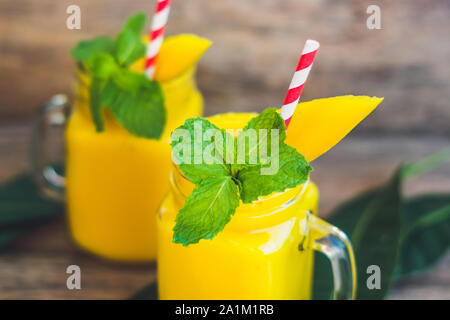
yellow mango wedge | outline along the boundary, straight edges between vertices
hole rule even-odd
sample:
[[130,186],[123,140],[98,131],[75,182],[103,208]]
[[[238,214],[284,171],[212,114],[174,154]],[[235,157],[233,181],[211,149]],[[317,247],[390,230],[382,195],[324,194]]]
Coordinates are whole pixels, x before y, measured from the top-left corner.
[[341,140],[359,123],[377,107],[383,100],[383,98],[364,96],[356,96],[348,95],[314,100],[300,103],[297,107],[287,131],[287,143],[296,148],[299,152],[303,154],[309,163],[326,152],[334,146]]
[[[171,36],[164,39],[157,57],[155,73],[155,80],[162,82],[171,80],[182,74],[195,66],[207,49],[211,46],[212,42],[208,39],[197,36],[193,34],[181,34],[179,35]],[[130,69],[137,72],[142,72],[145,63],[145,59],[140,59],[131,65]],[[149,37],[144,37],[143,40],[146,44]]]
[[202,56],[206,50],[210,47],[211,43],[209,40],[192,34],[182,34],[180,35],[172,36],[165,39],[162,45],[156,62],[155,79],[162,82],[175,78],[195,65]]

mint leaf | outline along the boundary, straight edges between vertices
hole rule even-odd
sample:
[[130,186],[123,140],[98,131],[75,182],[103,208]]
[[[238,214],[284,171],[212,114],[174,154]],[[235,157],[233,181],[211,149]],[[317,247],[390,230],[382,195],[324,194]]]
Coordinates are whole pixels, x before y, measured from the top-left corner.
[[116,49],[115,49],[117,60],[120,65],[127,66],[134,62],[145,54],[146,46],[141,40],[141,34],[145,24],[146,20],[146,15],[142,13],[138,13],[129,18],[124,27],[118,36],[116,42]]
[[90,108],[93,121],[98,133],[104,130],[103,108],[108,107],[118,122],[128,131],[136,136],[159,139],[163,132],[166,120],[166,114],[163,95],[160,86],[157,82],[149,80],[145,75],[128,70],[128,66],[138,59],[144,56],[146,47],[141,40],[141,33],[146,21],[146,16],[141,12],[130,17],[117,37],[116,41],[106,37],[99,37],[89,41],[82,41],[72,51],[72,55],[78,60],[84,62],[91,75],[91,84],[89,90]]
[[[243,132],[249,129],[253,129],[257,130],[261,129],[265,129],[269,130],[276,129],[280,130],[279,136],[280,142],[284,141],[286,138],[286,129],[284,121],[279,114],[275,108],[267,108],[257,116],[251,119],[248,123],[246,127],[244,127]],[[270,140],[270,135],[268,137]]]
[[71,54],[73,58],[79,61],[83,62],[87,62],[90,58],[96,54],[101,52],[106,53],[113,53],[115,46],[115,41],[108,37],[104,36],[100,36],[92,39],[93,40],[81,41],[79,42],[76,47],[71,50]]
[[[278,134],[278,139],[277,144],[281,145],[286,138],[285,126],[284,121],[274,108],[267,108],[260,114],[250,120],[246,127],[238,134],[237,141],[238,150],[236,150],[237,162],[233,167],[234,171],[254,165],[256,163],[262,163],[267,162],[267,158],[271,153],[272,141],[272,133]],[[260,159],[262,149],[265,150],[265,155],[264,159]],[[244,158],[242,158],[242,154],[244,154]]]
[[192,193],[187,199],[184,206],[179,212],[176,218],[176,225],[174,228],[174,233],[173,242],[180,243],[185,246],[199,242],[202,239],[211,239],[215,237],[218,232],[222,231],[231,218],[239,204],[238,191],[237,185],[233,181],[231,176],[224,176],[220,177],[211,177],[198,183]]
[[115,83],[121,90],[126,91],[132,93],[137,93],[140,87],[152,82],[147,77],[140,73],[136,73],[127,69],[122,69],[117,70],[113,75],[113,79]]
[[140,37],[142,29],[144,28],[146,21],[146,14],[142,12],[139,12],[129,17],[121,31],[125,30],[129,30],[134,34],[139,36]]
[[104,132],[104,121],[102,111],[104,106],[102,104],[102,91],[106,81],[100,78],[92,77],[91,84],[89,88],[89,101],[90,109],[93,121],[97,132]]
[[93,121],[97,132],[102,132],[104,129],[104,123],[102,111],[104,106],[102,99],[102,93],[106,82],[111,76],[119,68],[114,59],[111,55],[103,52],[100,52],[91,57],[86,63],[91,72],[91,84],[89,88],[90,109]]
[[289,188],[295,187],[306,182],[312,169],[308,164],[304,157],[294,148],[284,143],[280,145],[278,161],[278,171],[273,174],[264,175],[260,174],[262,168],[269,168],[275,160],[271,157],[271,163],[263,165],[249,166],[239,171],[238,178],[241,183],[240,199],[246,204],[258,199],[258,197],[268,195],[274,192],[282,192]]
[[105,53],[113,55],[121,66],[128,66],[132,63],[145,55],[146,45],[141,41],[141,36],[146,20],[146,15],[143,13],[138,13],[129,18],[116,40],[103,36],[97,37],[90,40],[82,41],[79,42],[76,47],[71,50],[72,57],[79,61],[86,63],[95,55],[99,53]]
[[[238,136],[238,146],[239,144],[239,135],[244,135],[251,129],[256,130],[257,142],[249,146],[246,145],[246,160],[244,164],[240,164],[232,165],[232,171],[236,173],[237,177],[241,184],[240,198],[246,204],[258,199],[258,197],[268,195],[274,192],[280,192],[306,182],[312,169],[308,164],[304,157],[293,148],[283,143],[286,138],[285,125],[283,120],[275,108],[267,108],[260,115],[250,120],[248,124]],[[272,130],[277,130],[278,136],[278,140],[273,142],[275,149],[272,149]],[[264,147],[267,151],[266,157],[261,160],[259,150]],[[252,157],[257,159],[257,164],[251,165],[249,164]],[[261,135],[260,129],[268,130],[265,137]]]
[[[180,168],[187,178],[194,183],[198,183],[202,180],[211,177],[225,176],[231,174],[231,168],[230,164],[226,164],[226,159],[225,150],[227,137],[233,141],[233,137],[204,118],[199,117],[186,120],[184,125],[175,130],[172,134],[172,147]],[[178,149],[189,144],[189,149],[186,151],[191,153],[185,155],[183,149]]]
[[116,63],[112,55],[107,53],[101,52],[92,56],[86,63],[88,67],[91,72],[93,77],[104,79],[108,79],[112,74],[120,68]]
[[102,96],[102,103],[107,106],[121,125],[131,133],[137,136],[156,139],[160,138],[164,128],[166,120],[166,112],[164,106],[164,101],[162,91],[158,82],[149,80],[144,74],[139,74],[126,70],[119,70],[113,74],[111,78],[106,83],[103,89]]
[[[249,144],[245,144],[245,157],[247,161],[253,155],[258,155],[254,164],[227,164],[231,160],[235,160],[234,156],[239,140],[233,137],[207,120],[201,117],[189,119],[172,133],[172,154],[185,176],[196,185],[194,191],[187,199],[184,206],[178,213],[174,230],[174,242],[188,245],[197,242],[201,239],[210,239],[220,232],[229,221],[239,204],[239,198],[245,203],[249,203],[263,196],[276,192],[281,192],[306,182],[312,169],[302,155],[294,148],[284,143],[286,136],[284,122],[281,117],[274,108],[264,110],[259,116],[252,119],[240,134],[244,136],[251,130],[255,130]],[[267,141],[271,146],[271,130],[277,130],[278,136],[264,158],[259,157],[259,149]],[[264,129],[268,132],[264,135],[258,131]]]

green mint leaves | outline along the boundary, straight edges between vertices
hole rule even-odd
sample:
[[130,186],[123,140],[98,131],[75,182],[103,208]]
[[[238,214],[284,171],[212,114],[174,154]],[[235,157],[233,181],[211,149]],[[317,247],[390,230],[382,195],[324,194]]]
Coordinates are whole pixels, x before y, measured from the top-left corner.
[[130,132],[137,136],[141,136],[149,138],[159,138],[163,131],[166,118],[162,91],[157,81],[149,81],[145,74],[139,74],[126,70],[120,70],[111,77],[106,83],[103,89],[103,101],[105,105],[108,105],[110,110],[118,121]]
[[74,58],[78,61],[86,63],[91,57],[98,53],[108,53],[113,54],[115,46],[115,41],[108,37],[104,36],[100,36],[89,40],[79,42],[76,47],[71,50],[71,54],[73,58]]
[[211,239],[215,237],[218,232],[222,231],[224,227],[230,220],[239,204],[238,191],[238,187],[233,181],[231,176],[213,176],[207,179],[201,180],[196,186],[193,192],[187,199],[185,205],[179,212],[176,218],[176,225],[174,228],[174,242],[186,245],[196,243],[202,239]]
[[141,33],[145,25],[146,20],[146,16],[142,13],[138,13],[130,18],[126,23],[124,27],[117,37],[116,44],[116,56],[119,63],[121,65],[127,66],[140,58],[145,55],[146,46],[142,43],[141,38]]
[[146,21],[146,14],[139,13],[129,18],[116,40],[105,37],[98,37],[88,41],[81,41],[71,52],[72,56],[86,66],[91,75],[91,84],[89,90],[89,100],[92,117],[97,131],[101,133],[104,129],[103,108],[108,108],[120,124],[131,133],[137,136],[156,139],[160,138],[166,122],[166,113],[162,91],[158,82],[150,80],[142,73],[133,72],[128,69],[131,64],[145,55],[146,46],[141,40],[141,33]]
[[204,118],[196,118],[188,119],[184,125],[175,130],[172,134],[173,157],[186,177],[196,185],[193,192],[188,198],[176,218],[173,241],[185,245],[193,244],[202,239],[211,239],[224,229],[225,225],[229,222],[240,202],[248,203],[275,192],[280,192],[306,182],[312,169],[301,154],[294,148],[284,143],[286,137],[284,121],[274,108],[269,108],[251,120],[245,128],[235,138]]
[[[177,159],[180,168],[188,179],[195,184],[210,177],[219,177],[231,175],[231,166],[223,161],[225,152],[222,150],[217,150],[215,142],[221,140],[223,141],[230,140],[234,142],[234,138],[204,118],[198,117],[186,120],[184,125],[175,130],[172,134],[172,140],[173,154]],[[214,137],[209,133],[215,133]],[[183,133],[180,135],[177,133]]]
[[82,41],[79,42],[76,47],[71,50],[72,57],[81,62],[86,63],[98,53],[106,53],[112,56],[121,67],[127,67],[135,61],[144,56],[146,48],[144,43],[141,40],[141,34],[146,22],[146,15],[143,13],[137,13],[129,18],[115,41],[109,37],[105,36],[96,37],[90,40]]
[[261,175],[260,172],[262,168],[267,167],[267,165],[250,166],[241,170],[239,173],[239,179],[242,183],[242,187],[240,197],[244,203],[249,203],[259,198],[257,197],[268,195],[274,192],[281,192],[287,189],[292,188],[300,184],[305,183],[312,168],[308,164],[302,155],[294,148],[286,144],[282,144],[279,149],[279,168],[277,173],[273,175]]

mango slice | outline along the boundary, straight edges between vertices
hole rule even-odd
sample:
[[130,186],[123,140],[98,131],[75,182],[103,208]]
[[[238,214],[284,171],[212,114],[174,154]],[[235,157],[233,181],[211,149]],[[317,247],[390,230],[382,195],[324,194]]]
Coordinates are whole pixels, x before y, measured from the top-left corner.
[[163,41],[156,63],[155,79],[162,82],[175,78],[195,65],[212,43],[208,40],[197,36],[193,34],[182,34],[174,36],[168,37]]
[[309,163],[329,150],[341,140],[360,122],[376,108],[383,100],[383,98],[364,96],[345,95],[347,96],[341,96],[314,100],[300,103],[297,107],[287,131],[287,138],[286,142],[290,145],[296,147],[299,152],[303,154]]
[[[174,79],[195,66],[206,50],[211,46],[212,42],[208,39],[197,36],[193,34],[181,34],[165,38],[162,44],[156,61],[155,80],[162,82]],[[130,69],[136,72],[141,72],[144,70],[145,58],[138,60],[130,66]],[[147,44],[148,38],[147,36],[143,37],[143,41]]]

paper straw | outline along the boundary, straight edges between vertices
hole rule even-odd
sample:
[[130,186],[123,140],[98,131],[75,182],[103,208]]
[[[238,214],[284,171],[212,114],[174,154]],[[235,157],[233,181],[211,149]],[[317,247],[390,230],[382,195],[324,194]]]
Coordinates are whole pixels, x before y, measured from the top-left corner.
[[295,72],[291,82],[281,109],[280,115],[284,119],[286,128],[287,129],[290,122],[295,111],[296,107],[298,103],[306,81],[310,71],[317,52],[319,47],[319,43],[314,40],[307,40],[302,53]]
[[148,45],[147,44],[146,61],[144,71],[147,76],[151,79],[153,78],[155,71],[155,67],[156,59],[163,41],[164,30],[167,23],[170,10],[170,0],[158,0],[153,18]]

